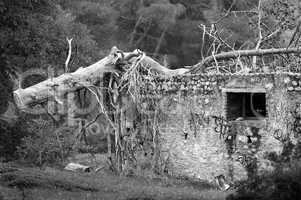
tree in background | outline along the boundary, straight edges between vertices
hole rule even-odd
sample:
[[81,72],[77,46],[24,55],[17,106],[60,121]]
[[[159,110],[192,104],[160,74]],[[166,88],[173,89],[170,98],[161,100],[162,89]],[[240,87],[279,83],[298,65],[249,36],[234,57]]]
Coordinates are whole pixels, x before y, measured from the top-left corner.
[[[67,56],[68,49],[66,37],[73,38],[74,46],[72,58],[69,66],[71,71],[76,69],[81,66],[85,66],[97,60],[99,56],[99,50],[87,26],[75,20],[75,17],[69,12],[61,8],[58,1],[30,0],[0,0],[0,55],[1,59],[0,78],[0,87],[1,91],[0,98],[0,114],[4,113],[8,107],[8,102],[12,100],[12,93],[13,87],[17,87],[22,85],[14,86],[14,80],[18,79],[20,74],[30,69],[42,69],[46,71],[50,67],[56,71],[56,75],[63,72],[64,67],[64,63]],[[19,119],[15,124],[7,124],[7,122],[1,119],[1,140],[0,149],[7,149],[8,153],[3,155],[12,155],[17,146],[25,135],[22,131],[26,131],[26,123],[24,124],[25,128],[20,128],[23,120]],[[29,76],[23,83],[22,87],[28,87],[48,77],[46,72],[46,77],[34,76]]]
[[[37,68],[46,70],[49,66],[58,71],[62,71],[67,54],[68,49],[66,37],[73,38],[74,53],[70,65],[72,71],[81,66],[85,66],[97,60],[99,56],[99,50],[91,34],[86,25],[76,21],[74,16],[70,12],[63,10],[57,2],[53,1],[27,1],[23,0],[19,1],[0,0],[0,24],[1,28],[0,33],[1,73],[1,88],[7,88],[2,95],[0,102],[4,102],[5,97],[10,97],[12,84],[8,82],[9,78],[8,73],[13,75],[20,74],[28,69]],[[36,81],[32,80],[26,86],[32,85]],[[5,103],[0,103],[4,105]]]

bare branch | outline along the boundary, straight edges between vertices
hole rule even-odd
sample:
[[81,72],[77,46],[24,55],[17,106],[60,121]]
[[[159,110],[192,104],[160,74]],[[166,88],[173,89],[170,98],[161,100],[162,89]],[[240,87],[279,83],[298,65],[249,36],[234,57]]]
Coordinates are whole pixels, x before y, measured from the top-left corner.
[[130,42],[129,43],[131,47],[133,44],[134,39],[137,32],[137,29],[140,24],[141,20],[142,20],[142,16],[140,16],[137,21],[134,27],[134,29],[131,35]]
[[273,32],[266,36],[262,39],[262,42],[266,41],[270,39],[275,35],[282,29],[279,28],[277,29]]
[[300,21],[297,26],[295,31],[292,36],[288,45],[287,48],[289,48],[295,39],[295,38],[297,34],[298,33],[299,33],[299,37],[300,37],[301,33],[298,32],[301,31],[298,29],[300,29],[301,21]]
[[202,41],[201,52],[201,58],[204,59],[204,48],[205,40],[206,30],[206,26],[202,24],[201,26],[203,27]]
[[225,18],[230,14],[233,7],[236,3],[236,0],[233,0],[230,7],[226,12],[224,16],[220,17],[218,20],[213,23],[213,24],[217,24]]
[[159,39],[158,40],[154,53],[154,56],[156,56],[160,50],[162,42],[165,36],[166,30],[167,32],[167,27],[165,27],[161,34]]
[[[263,37],[262,34],[262,30],[261,25],[262,17],[261,4],[261,0],[259,0],[258,5],[258,37],[259,37],[256,45],[255,50],[258,50],[259,49],[262,42]],[[254,69],[256,68],[257,58],[255,55],[253,58],[253,63],[252,65]]]
[[277,54],[290,54],[294,53],[299,54],[301,53],[301,48],[283,48],[277,49],[271,48],[273,49],[261,49],[255,50],[257,49],[249,50],[241,50],[226,52],[221,53],[214,56],[210,56],[206,58],[199,63],[191,67],[191,70],[188,72],[186,73],[193,73],[198,72],[202,69],[201,68],[216,60],[218,60],[236,58],[240,56],[259,56]]
[[73,38],[69,39],[68,40],[68,36],[66,39],[68,43],[69,51],[68,49],[68,54],[67,58],[65,62],[65,73],[68,73],[69,72],[68,65],[70,61],[71,57],[72,49],[72,45],[71,45]]
[[148,23],[148,27],[147,25],[146,29],[144,29],[144,31],[143,35],[139,38],[135,44],[136,47],[140,44],[147,35],[149,30],[150,30],[152,24],[150,23]]

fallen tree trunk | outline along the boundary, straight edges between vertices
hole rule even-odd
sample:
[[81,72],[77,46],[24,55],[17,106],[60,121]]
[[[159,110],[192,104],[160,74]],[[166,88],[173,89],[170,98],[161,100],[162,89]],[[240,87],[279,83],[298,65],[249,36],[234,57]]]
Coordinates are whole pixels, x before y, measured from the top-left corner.
[[98,81],[102,79],[105,72],[116,72],[117,70],[111,63],[112,58],[109,56],[104,58],[96,63],[88,67],[84,68],[80,68],[72,73],[65,73],[58,77],[54,78],[48,79],[37,84],[24,89],[21,88],[14,91],[13,93],[15,101],[18,107],[22,109],[26,107],[31,104],[35,104],[46,100],[50,98],[55,98],[55,96],[63,95],[68,92],[72,92],[84,86],[79,83],[88,83],[94,84]]
[[140,56],[144,53],[138,50],[131,52],[123,52],[119,50],[115,47],[113,47],[110,54],[101,60],[89,66],[84,68],[80,68],[72,73],[65,73],[58,77],[49,79],[24,89],[21,88],[14,91],[13,93],[15,101],[18,107],[22,109],[27,107],[30,105],[40,103],[48,100],[49,99],[55,99],[63,96],[67,93],[72,92],[81,88],[85,87],[85,85],[102,85],[103,77],[106,72],[110,72],[121,73],[126,70],[125,67],[135,63],[139,57],[142,57],[141,64],[149,68],[150,71],[155,71],[160,74],[169,76],[171,75],[182,74],[188,71],[188,69],[181,69],[171,70],[161,65],[157,62],[151,58],[147,56]]
[[219,60],[228,59],[246,56],[260,56],[276,54],[284,54],[301,53],[301,48],[282,48],[278,49],[265,49],[243,50],[239,50],[235,51],[225,52],[207,57],[204,59],[199,63],[191,67],[191,70],[190,68],[189,73],[196,73],[200,71],[207,65],[216,60],[218,61]]
[[259,56],[275,54],[284,54],[301,53],[301,49],[299,48],[264,49],[254,50],[241,50],[221,53],[213,56],[209,56],[199,63],[194,66],[172,70],[163,66],[151,58],[143,54],[143,52],[136,50],[132,52],[123,52],[115,47],[113,47],[110,54],[101,60],[85,68],[80,68],[72,73],[67,73],[55,78],[46,80],[30,87],[23,89],[14,90],[14,98],[16,103],[19,108],[25,108],[32,104],[36,104],[50,99],[54,99],[57,97],[63,96],[67,93],[72,92],[81,88],[85,87],[85,85],[94,85],[97,83],[102,83],[105,72],[114,72],[121,74],[128,69],[125,68],[135,63],[137,59],[141,59],[139,62],[148,69],[164,76],[171,76],[191,73],[198,73],[202,71],[206,65],[216,60],[236,58],[240,56]]

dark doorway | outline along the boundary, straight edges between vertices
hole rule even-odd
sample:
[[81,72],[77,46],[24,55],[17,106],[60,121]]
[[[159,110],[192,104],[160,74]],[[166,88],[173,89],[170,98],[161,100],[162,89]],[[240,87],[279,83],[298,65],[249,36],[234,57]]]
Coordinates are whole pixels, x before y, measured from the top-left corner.
[[267,114],[266,109],[266,97],[265,93],[251,93],[243,92],[239,93],[233,92],[227,92],[226,95],[227,99],[226,104],[226,114],[227,120],[234,120],[238,118],[243,118],[244,120],[251,119],[260,119],[266,117]]

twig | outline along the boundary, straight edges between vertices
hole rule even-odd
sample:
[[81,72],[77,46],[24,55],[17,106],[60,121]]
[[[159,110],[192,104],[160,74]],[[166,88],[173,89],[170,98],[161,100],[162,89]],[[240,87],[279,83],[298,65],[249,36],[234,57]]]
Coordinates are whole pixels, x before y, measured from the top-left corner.
[[92,124],[99,118],[101,114],[105,114],[104,115],[114,130],[118,129],[117,128],[113,122],[112,122],[105,109],[99,98],[99,92],[95,92],[88,86],[84,84],[80,84],[89,90],[96,98],[98,103],[101,108],[99,115],[96,116],[96,118],[86,125],[85,124],[85,128],[89,127]]
[[[301,23],[301,21],[300,21],[297,26],[295,31],[292,36],[288,45],[287,48],[289,48],[293,42],[296,36],[299,31]],[[301,33],[299,33],[299,36],[300,38],[301,34]],[[298,41],[299,39],[298,37]]]
[[137,21],[134,27],[134,29],[131,35],[130,42],[129,43],[131,47],[133,44],[134,39],[137,31],[136,31],[138,27],[139,26],[142,19],[142,16],[140,16]]
[[201,52],[201,57],[203,61],[204,58],[204,48],[205,40],[206,30],[206,26],[203,24],[200,25],[203,27],[202,41]]
[[167,32],[167,27],[165,27],[161,34],[159,40],[158,38],[158,42],[154,52],[154,56],[156,56],[160,50],[162,42],[165,36],[166,30]]
[[212,24],[217,24],[225,18],[230,14],[233,7],[236,3],[236,0],[233,0],[229,9],[227,10],[225,15],[221,17],[216,21]]
[[[258,5],[258,31],[259,37],[256,45],[255,50],[258,50],[259,49],[263,38],[262,33],[261,22],[262,17],[261,4],[261,0],[259,0]],[[254,69],[256,68],[257,58],[257,56],[255,56],[253,57],[253,61],[252,65]]]
[[[266,36],[262,39],[262,42],[266,41],[270,39],[275,35],[282,29],[279,28],[277,29],[273,32],[270,34]],[[288,47],[287,46],[287,48],[288,48]]]
[[151,23],[149,23],[146,29],[145,29],[143,34],[138,40],[135,44],[135,46],[138,46],[143,40],[147,35],[149,30],[150,30],[151,26]]
[[[218,32],[216,32],[216,35],[219,41],[229,48],[229,49],[234,50],[235,50],[233,46],[232,48],[226,41],[221,38]],[[233,35],[231,35],[227,38],[225,39],[227,39],[231,36]],[[221,30],[221,34],[222,32],[224,30]]]
[[72,45],[71,45],[73,38],[69,39],[68,36],[66,39],[68,43],[69,48],[68,53],[67,60],[66,58],[65,65],[65,73],[68,73],[69,72],[68,65],[70,61],[71,57],[72,49]]
[[217,73],[221,72],[219,70],[219,66],[217,61],[215,57],[214,51],[212,51],[212,55],[214,59],[216,65]]

